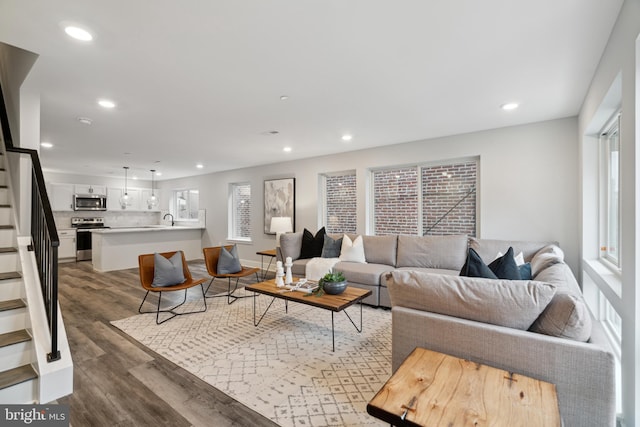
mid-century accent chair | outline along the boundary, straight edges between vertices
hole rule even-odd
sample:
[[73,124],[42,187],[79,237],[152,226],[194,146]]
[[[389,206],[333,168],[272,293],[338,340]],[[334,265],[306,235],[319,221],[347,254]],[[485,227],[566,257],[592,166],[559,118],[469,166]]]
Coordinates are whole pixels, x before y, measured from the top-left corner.
[[[211,247],[203,248],[205,263],[209,275],[212,276],[211,280],[205,292],[208,292],[211,285],[216,278],[228,278],[228,290],[226,294],[222,294],[206,297],[227,297],[227,303],[230,304],[239,298],[243,298],[246,296],[237,296],[233,294],[238,289],[238,283],[240,278],[255,274],[256,278],[256,283],[260,281],[258,276],[259,268],[246,267],[242,266],[242,270],[236,273],[222,274],[217,271],[218,260],[221,252],[221,246]],[[232,279],[235,279],[235,286],[233,290],[231,290],[231,283]],[[234,246],[224,246],[227,250],[231,251]]]

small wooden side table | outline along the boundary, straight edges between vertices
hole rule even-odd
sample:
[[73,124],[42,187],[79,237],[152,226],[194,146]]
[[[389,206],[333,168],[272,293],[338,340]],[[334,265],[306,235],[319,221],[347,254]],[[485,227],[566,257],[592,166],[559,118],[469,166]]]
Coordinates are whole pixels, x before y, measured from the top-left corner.
[[367,413],[395,426],[495,426],[560,427],[561,423],[555,385],[488,366],[421,348],[416,348],[381,389],[367,405]]
[[[261,256],[261,263],[262,279],[260,280],[264,281],[266,278],[267,273],[273,260],[273,259],[277,257],[276,250],[277,249],[268,249],[270,250],[265,250],[256,252],[256,254]],[[264,258],[265,256],[270,257],[268,265],[266,271],[263,267]]]

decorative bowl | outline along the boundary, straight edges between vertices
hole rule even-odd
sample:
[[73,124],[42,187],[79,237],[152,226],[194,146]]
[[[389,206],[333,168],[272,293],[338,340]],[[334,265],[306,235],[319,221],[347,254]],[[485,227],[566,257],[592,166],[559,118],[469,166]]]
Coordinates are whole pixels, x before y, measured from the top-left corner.
[[345,279],[344,281],[336,282],[323,282],[323,289],[325,293],[333,295],[341,294],[346,289],[347,285],[347,281]]

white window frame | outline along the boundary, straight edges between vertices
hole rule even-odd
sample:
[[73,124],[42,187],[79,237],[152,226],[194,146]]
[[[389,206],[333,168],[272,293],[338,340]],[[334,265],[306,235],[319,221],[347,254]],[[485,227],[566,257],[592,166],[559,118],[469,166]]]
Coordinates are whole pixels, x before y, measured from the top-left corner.
[[187,222],[199,222],[198,218],[186,218],[180,217],[180,204],[179,193],[187,192],[188,198],[185,199],[186,209],[187,213],[191,211],[192,195],[194,192],[198,194],[198,205],[199,203],[199,189],[195,188],[188,188],[186,189],[176,189],[172,191],[171,204],[170,211],[174,218],[174,221]]
[[250,236],[239,236],[235,234],[237,217],[237,213],[236,209],[238,202],[236,199],[236,188],[244,186],[248,186],[251,194],[251,184],[248,182],[229,183],[228,200],[228,236],[227,240],[241,242],[252,242],[251,234],[253,230],[251,226]]
[[[599,210],[600,214],[599,223],[599,250],[601,262],[616,273],[620,273],[622,268],[621,261],[622,248],[621,247],[621,202],[620,197],[621,193],[620,166],[620,125],[621,113],[617,112],[607,123],[600,134],[599,140],[601,157],[600,168],[600,202]],[[611,234],[610,230],[611,222],[611,211],[612,203],[616,203],[616,216],[615,220],[617,224],[615,238],[617,242],[615,254],[610,251]],[[617,171],[613,172],[616,174],[617,184],[612,183],[611,161],[612,145],[615,141],[617,144]],[[614,200],[611,190],[611,185],[617,185],[617,200]]]

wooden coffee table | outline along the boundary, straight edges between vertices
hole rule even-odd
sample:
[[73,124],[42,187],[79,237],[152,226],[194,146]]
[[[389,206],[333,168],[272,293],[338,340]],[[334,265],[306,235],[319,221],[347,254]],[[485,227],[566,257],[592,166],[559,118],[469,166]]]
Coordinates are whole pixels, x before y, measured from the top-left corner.
[[560,427],[561,423],[555,385],[488,366],[417,347],[407,358],[367,406],[367,413],[396,426],[495,426]]
[[[273,303],[277,299],[281,299],[285,300],[285,313],[288,309],[286,302],[291,301],[324,309],[331,311],[332,333],[332,347],[335,352],[335,341],[334,312],[344,312],[358,332],[362,332],[362,300],[373,293],[369,290],[366,290],[348,286],[344,292],[338,295],[333,295],[325,294],[319,297],[314,295],[308,296],[306,293],[298,291],[288,291],[275,285],[275,279],[265,281],[246,286],[245,290],[254,292],[253,310],[254,326],[258,326]],[[258,294],[264,294],[272,297],[271,301],[263,313],[258,321],[256,321],[256,298]],[[360,303],[360,326],[359,328],[344,309],[356,303]]]

